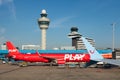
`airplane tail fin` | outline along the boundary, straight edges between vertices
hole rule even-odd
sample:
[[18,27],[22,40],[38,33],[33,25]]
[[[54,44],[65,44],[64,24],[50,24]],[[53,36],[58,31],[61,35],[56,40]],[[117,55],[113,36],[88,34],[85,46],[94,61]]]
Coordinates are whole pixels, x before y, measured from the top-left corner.
[[111,64],[115,65],[120,66],[120,60],[110,59],[105,59],[101,56],[103,55],[100,55],[94,47],[83,37],[81,37],[84,43],[86,48],[87,48],[87,50],[90,55],[91,60],[96,61],[100,61]]
[[93,60],[98,61],[102,59],[103,59],[102,55],[100,55],[94,47],[83,37],[81,37],[83,41],[83,43],[84,43],[87,50],[90,55],[92,61]]
[[9,55],[18,54],[19,54],[19,52],[17,48],[9,41],[7,41],[6,44],[7,50],[8,48]]

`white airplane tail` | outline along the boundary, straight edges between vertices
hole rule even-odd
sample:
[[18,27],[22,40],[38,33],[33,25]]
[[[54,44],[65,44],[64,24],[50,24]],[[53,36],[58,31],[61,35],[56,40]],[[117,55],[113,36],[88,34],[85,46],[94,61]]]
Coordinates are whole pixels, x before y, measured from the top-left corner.
[[110,59],[104,59],[101,54],[99,54],[95,48],[83,37],[81,37],[83,41],[83,43],[84,43],[87,50],[90,55],[90,59],[94,61],[100,61],[104,62],[115,65],[120,66],[120,60]]
[[81,37],[83,41],[83,43],[84,43],[87,50],[90,55],[92,61],[93,60],[99,60],[103,59],[102,55],[100,55],[94,47],[83,37]]

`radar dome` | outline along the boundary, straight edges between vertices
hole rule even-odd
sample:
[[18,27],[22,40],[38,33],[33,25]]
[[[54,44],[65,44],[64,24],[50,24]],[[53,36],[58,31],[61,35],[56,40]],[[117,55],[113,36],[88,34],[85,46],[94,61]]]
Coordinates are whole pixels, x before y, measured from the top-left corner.
[[46,14],[46,10],[44,8],[42,11],[42,14]]

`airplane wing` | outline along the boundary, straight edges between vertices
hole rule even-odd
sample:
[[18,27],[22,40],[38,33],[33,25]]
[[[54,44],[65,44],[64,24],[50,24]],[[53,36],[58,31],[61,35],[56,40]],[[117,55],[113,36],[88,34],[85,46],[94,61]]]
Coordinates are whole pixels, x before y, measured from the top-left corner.
[[40,55],[38,51],[36,51],[36,54],[38,54],[38,56],[49,60],[50,62],[54,60],[56,59],[48,57],[42,56],[41,53]]
[[120,60],[110,59],[103,59],[100,61],[107,63],[115,65],[120,66]]
[[49,62],[51,62],[59,64],[65,64],[65,60],[62,58],[56,59],[58,58],[54,58],[43,56],[42,57],[49,60]]
[[38,54],[38,56],[46,59],[50,61],[48,62],[51,62],[61,64],[65,64],[65,60],[64,62],[63,58],[61,59],[54,58],[43,56],[38,53],[38,51],[36,51],[36,54]]
[[110,59],[105,59],[101,56],[103,55],[100,55],[98,51],[83,37],[81,37],[83,41],[83,43],[84,43],[87,50],[90,55],[91,59],[91,60],[96,61],[100,61],[104,62],[115,65],[120,66],[120,60]]
[[110,64],[118,66],[120,66],[120,60],[112,59],[99,59],[97,60],[98,59],[92,61],[103,62]]

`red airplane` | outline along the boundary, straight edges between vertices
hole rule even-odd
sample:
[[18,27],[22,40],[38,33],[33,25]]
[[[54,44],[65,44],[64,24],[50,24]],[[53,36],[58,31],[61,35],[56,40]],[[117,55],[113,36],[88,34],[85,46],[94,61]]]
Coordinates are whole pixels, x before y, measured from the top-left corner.
[[82,39],[87,49],[89,54],[84,54],[86,53],[82,54],[78,54],[74,53],[68,54],[64,53],[66,54],[60,53],[44,53],[40,54],[37,52],[33,54],[23,54],[19,52],[13,44],[9,41],[6,42],[6,45],[8,49],[8,53],[9,52],[7,56],[9,58],[11,58],[15,60],[25,61],[21,63],[20,66],[27,66],[27,62],[41,62],[50,63],[54,62],[52,63],[57,63],[58,65],[61,64],[66,64],[68,62],[90,62],[91,60],[94,61],[101,61],[106,62],[117,65],[120,65],[120,62],[119,64],[120,60],[119,62],[115,63],[117,62],[115,60],[111,61],[112,60],[106,60],[106,59],[104,60],[102,56],[98,53],[96,49],[93,47],[92,46],[83,36]]
[[24,54],[19,52],[13,44],[9,41],[7,41],[6,44],[8,51],[9,52],[7,56],[9,58],[11,58],[17,61],[17,60],[20,61],[18,60],[24,61],[24,63],[22,62],[23,63],[19,65],[22,66],[27,66],[26,63],[29,62],[38,62],[53,63],[57,63],[58,65],[61,64],[65,64],[67,62],[89,62],[90,60],[90,55],[88,54],[80,54],[72,53],[68,54],[60,53],[44,53],[40,54],[37,52],[33,54]]

